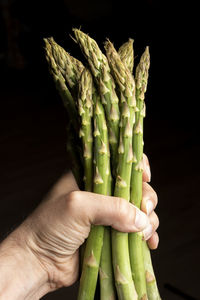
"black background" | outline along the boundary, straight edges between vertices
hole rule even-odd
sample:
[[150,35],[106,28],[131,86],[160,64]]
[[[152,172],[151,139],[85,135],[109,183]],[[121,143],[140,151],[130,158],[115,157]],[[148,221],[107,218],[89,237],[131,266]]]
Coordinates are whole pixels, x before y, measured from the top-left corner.
[[[74,56],[82,60],[83,58],[78,47],[70,37],[73,27],[80,27],[98,42],[103,51],[103,43],[108,36],[117,48],[130,37],[134,39],[135,61],[137,62],[146,45],[150,46],[151,61],[150,76],[146,98],[147,112],[144,137],[145,151],[149,158],[152,171],[152,185],[158,194],[159,200],[157,210],[160,220],[159,234],[160,238],[160,246],[152,255],[161,294],[163,299],[171,300],[188,299],[199,299],[198,287],[200,242],[199,237],[199,153],[200,148],[199,137],[199,97],[198,92],[199,82],[199,43],[197,9],[193,3],[181,3],[177,1],[139,0],[117,2],[109,0],[95,1],[90,0],[84,1],[73,0],[59,1],[16,1],[1,1],[0,30],[1,37],[0,50],[1,83],[0,91],[1,133],[0,140],[1,180],[0,199],[1,203],[0,218],[0,235],[2,239],[30,213],[69,164],[65,152],[66,135],[65,131],[66,115],[48,72],[43,50],[43,37],[53,36],[55,40]],[[75,299],[77,285],[47,295],[43,299]],[[196,298],[188,298],[169,291],[167,283]]]

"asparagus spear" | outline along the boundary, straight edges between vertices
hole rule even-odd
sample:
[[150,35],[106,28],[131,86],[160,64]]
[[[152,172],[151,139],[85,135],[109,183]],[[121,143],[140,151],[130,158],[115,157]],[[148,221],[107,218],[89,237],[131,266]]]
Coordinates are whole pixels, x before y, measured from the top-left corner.
[[122,44],[123,45],[119,48],[118,53],[122,62],[124,63],[124,65],[128,68],[131,73],[133,72],[134,62],[134,53],[133,44],[134,40],[133,39],[129,39],[126,43]]
[[[116,291],[114,282],[114,278],[112,262],[112,258],[111,237],[111,229],[109,226],[105,226],[104,229],[104,235],[102,251],[101,256],[99,273],[100,283],[100,299],[103,300],[115,300],[116,298]],[[113,184],[112,186],[112,182],[109,178],[107,195],[112,195],[112,190]]]
[[[134,127],[133,136],[133,147],[134,159],[132,168],[131,185],[130,201],[140,209],[142,198],[142,175],[143,141],[143,119],[145,115],[145,110],[144,95],[146,90],[148,77],[149,64],[150,60],[149,55],[149,49],[147,46],[136,69],[136,74],[135,78],[136,84],[136,101],[137,105],[136,120]],[[133,277],[138,295],[139,299],[147,299],[147,292],[145,275],[143,255],[142,244],[142,233],[130,233],[129,236],[129,240],[130,258]]]
[[[101,99],[105,109],[109,130],[109,140],[111,148],[111,159],[113,174],[115,174],[116,165],[117,159],[117,149],[119,129],[118,127],[119,117],[119,113],[118,100],[117,96],[115,92],[115,85],[110,73],[109,65],[105,56],[101,51],[98,46],[96,42],[88,36],[79,30],[75,29],[74,28],[75,36],[81,48],[89,63],[92,72],[100,91]],[[113,278],[112,261],[110,247],[111,249],[110,234],[110,228],[106,227],[105,230],[101,260],[100,273],[100,290],[101,300],[106,299],[115,299],[115,289],[113,283]],[[108,183],[112,185],[112,182]],[[111,176],[110,179],[112,181]]]
[[65,83],[65,80],[58,68],[53,57],[52,53],[52,49],[48,39],[44,39],[45,45],[45,49],[46,59],[48,63],[50,73],[53,78],[56,87],[61,97],[63,104],[66,109],[68,120],[72,120],[68,123],[67,130],[67,139],[68,137],[67,146],[67,152],[71,159],[71,163],[72,171],[74,175],[79,187],[82,188],[82,181],[81,177],[82,173],[82,155],[77,138],[76,134],[79,130],[79,126],[77,110],[74,104],[74,100],[70,92]]
[[111,231],[110,227],[105,227],[104,230],[104,237],[102,251],[101,257],[99,274],[100,276],[100,299],[103,300],[108,300],[106,299],[114,300],[116,299],[116,295],[114,279],[112,261],[112,257],[111,236]]
[[93,181],[93,147],[92,124],[93,109],[92,90],[92,78],[89,71],[85,68],[81,75],[79,85],[79,91],[78,100],[79,114],[81,118],[81,125],[79,133],[82,140],[83,147],[84,167],[84,173],[85,191],[92,191]]
[[[71,168],[78,183],[79,187],[83,188],[82,180],[81,175],[82,177],[83,161],[82,157],[81,148],[77,135],[80,130],[80,124],[79,120],[77,107],[73,97],[67,86],[68,85],[71,91],[78,90],[78,83],[82,72],[84,68],[83,64],[79,61],[71,56],[51,38],[46,38],[48,39],[44,39],[45,44],[46,58],[48,62],[49,66],[49,70],[54,80],[57,89],[62,99],[67,112],[68,120],[71,120],[68,125],[67,132],[68,139],[67,148],[67,152],[72,160]],[[69,66],[64,73],[64,68],[61,67],[64,63],[66,60]],[[89,185],[86,182],[85,185]]]
[[[131,185],[131,202],[135,204],[140,209],[142,198],[142,167],[143,145],[143,119],[145,116],[145,104],[144,100],[145,94],[147,88],[148,74],[150,63],[149,47],[147,47],[142,55],[139,63],[137,67],[135,76],[136,80],[136,100],[137,104],[138,112],[136,112],[136,121],[134,129],[133,142],[133,150],[135,157],[135,162],[133,163]],[[145,295],[147,289],[147,295],[149,300],[159,300],[160,297],[152,265],[150,252],[146,242],[142,239],[142,235],[138,233],[129,235],[129,240],[131,263],[133,275],[138,293],[140,298]],[[146,282],[144,281],[146,276]]]
[[78,119],[78,115],[74,100],[65,82],[65,79],[59,69],[56,63],[52,53],[52,48],[48,38],[46,39],[47,38],[44,39],[45,45],[46,59],[48,63],[49,67],[49,71],[52,76],[55,83],[57,89],[60,95],[64,105],[68,114],[68,119],[70,115],[70,117],[71,121],[72,119],[74,129],[75,129],[77,133],[79,129]]
[[[92,122],[93,111],[92,88],[92,78],[89,71],[85,68],[82,72],[80,78],[79,84],[78,99],[78,103],[79,113],[81,120],[81,124],[79,132],[79,135],[82,140],[83,152],[84,178],[83,176],[84,186],[85,191],[92,191],[93,185],[93,133]],[[85,242],[81,245],[80,252],[80,270],[82,270],[84,256],[85,248]]]
[[161,300],[161,298],[159,292],[153,267],[151,258],[151,254],[148,246],[146,242],[144,241],[143,240],[142,245],[144,261],[145,272],[147,289],[148,300]]
[[56,63],[58,68],[65,79],[74,98],[75,99],[77,98],[78,88],[78,82],[80,78],[81,74],[84,69],[83,65],[80,61],[73,57],[67,52],[59,45],[55,42],[53,38],[52,37],[48,39],[52,49],[52,54]]
[[[111,235],[111,231],[109,227],[105,227],[104,232],[104,239],[101,257],[100,266],[100,300],[114,299],[116,298],[115,294],[115,290],[113,274],[112,261]],[[122,61],[129,69],[132,73],[133,67],[133,40],[129,38],[129,41],[125,43],[119,48],[118,52]],[[112,190],[111,192],[107,194],[111,196]]]
[[[94,110],[94,133],[93,131],[94,139],[94,173],[93,188],[93,192],[101,194],[107,194],[108,184],[110,176],[110,158],[107,126],[103,107],[100,101],[99,95],[95,92],[93,94],[93,99],[95,107]],[[99,268],[102,246],[103,245],[104,227],[102,226],[92,226],[89,236],[86,243],[83,265],[78,296],[78,300],[93,300],[95,292]]]
[[[117,174],[114,195],[126,199],[128,202],[130,197],[129,193],[130,189],[131,170],[133,157],[132,146],[132,131],[134,122],[136,101],[135,98],[135,82],[129,70],[125,67],[120,58],[119,55],[110,41],[106,41],[105,46],[106,52],[109,63],[113,72],[114,77],[118,85],[121,95],[120,99],[121,103],[120,137],[118,152],[119,156],[118,159]],[[132,300],[137,299],[137,295],[132,277],[129,257],[128,240],[128,234],[119,232],[115,230],[112,230],[112,244],[113,264],[116,286],[119,300]]]
[[115,91],[115,84],[110,72],[110,70],[107,59],[100,49],[95,40],[89,37],[88,35],[77,29],[74,29],[75,37],[79,45],[89,64],[92,73],[94,77],[99,88],[100,96],[101,94],[101,100],[104,106],[108,125],[109,131],[109,139],[111,150],[111,155],[112,171],[114,175],[115,173],[117,158],[117,152],[119,132],[119,120],[120,116],[118,104],[118,98]]

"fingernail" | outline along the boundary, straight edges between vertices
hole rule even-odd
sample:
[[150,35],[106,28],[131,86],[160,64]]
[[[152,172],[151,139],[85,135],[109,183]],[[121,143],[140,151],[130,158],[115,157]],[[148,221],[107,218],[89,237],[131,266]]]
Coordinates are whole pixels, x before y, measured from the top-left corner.
[[145,240],[148,240],[151,236],[153,232],[153,228],[152,224],[148,223],[150,224],[143,230],[143,235]]
[[137,208],[136,207],[135,223],[135,225],[138,229],[139,230],[141,231],[142,230],[147,226],[149,221],[148,222],[148,217],[143,212]]
[[146,203],[146,211],[147,215],[150,215],[153,210],[154,206],[152,201],[151,200],[147,200]]

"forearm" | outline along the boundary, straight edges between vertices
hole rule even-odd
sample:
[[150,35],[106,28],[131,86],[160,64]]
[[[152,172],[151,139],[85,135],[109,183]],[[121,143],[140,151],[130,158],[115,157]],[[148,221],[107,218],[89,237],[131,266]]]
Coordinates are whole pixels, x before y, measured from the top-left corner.
[[22,225],[8,236],[0,245],[0,300],[33,300],[40,299],[44,295],[49,292],[50,288],[48,284],[48,277],[47,273],[40,264],[38,260],[35,256],[29,249],[26,245],[26,241],[27,237],[25,233]]
[[[25,221],[0,244],[0,300],[36,300],[55,288],[48,282],[48,274],[43,267],[38,258],[30,247],[31,228],[27,228],[27,221]],[[78,187],[72,173],[68,170],[51,189],[51,190],[44,200],[52,199],[68,193],[74,190],[78,190]]]

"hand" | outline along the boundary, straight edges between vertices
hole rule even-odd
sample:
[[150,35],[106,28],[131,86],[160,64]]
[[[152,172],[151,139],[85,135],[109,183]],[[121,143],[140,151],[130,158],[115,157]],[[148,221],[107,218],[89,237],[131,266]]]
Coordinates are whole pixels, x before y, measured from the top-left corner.
[[158,202],[158,198],[156,193],[153,189],[148,183],[151,179],[151,175],[149,163],[147,156],[144,153],[143,158],[144,165],[143,180],[143,197],[141,206],[141,210],[147,214],[149,216],[150,222],[152,226],[152,233],[150,229],[150,234],[147,233],[149,229],[144,232],[148,235],[146,237],[149,248],[152,250],[156,249],[158,246],[159,241],[159,237],[156,231],[159,225],[159,221],[158,217],[154,211],[156,207]]
[[[79,265],[79,247],[89,235],[91,224],[111,226],[116,229],[123,232],[132,232],[143,231],[145,239],[148,239],[148,244],[151,249],[155,249],[158,244],[158,236],[156,232],[158,225],[158,218],[154,212],[157,202],[157,197],[155,192],[147,182],[150,181],[150,170],[147,157],[144,154],[143,191],[142,212],[133,205],[120,198],[79,191],[75,181],[71,173],[66,174],[58,181],[44,200],[38,207],[23,223],[12,235],[12,239],[17,243],[18,249],[22,248],[25,255],[32,264],[33,274],[37,274],[38,277],[42,277],[40,280],[40,291],[36,294],[41,296],[47,293],[63,286],[68,286],[74,283],[78,279]],[[44,275],[39,276],[39,272]]]
[[[58,288],[64,285],[68,286],[74,283],[78,279],[79,263],[79,259],[78,250],[80,246],[89,235],[91,224],[100,225],[109,225],[122,232],[134,232],[143,230],[145,238],[149,239],[148,243],[151,248],[156,248],[158,243],[158,236],[155,231],[158,226],[158,218],[153,210],[157,203],[157,197],[154,191],[146,181],[150,181],[150,171],[147,157],[144,154],[143,193],[142,210],[149,215],[149,220],[146,215],[125,200],[120,198],[105,196],[87,192],[79,191],[72,174],[65,175],[54,187],[47,198],[34,212],[25,222],[29,237],[28,244],[30,248],[35,254],[47,272],[52,289]],[[135,223],[136,212],[139,217],[139,224]],[[146,226],[150,220],[151,225]]]

